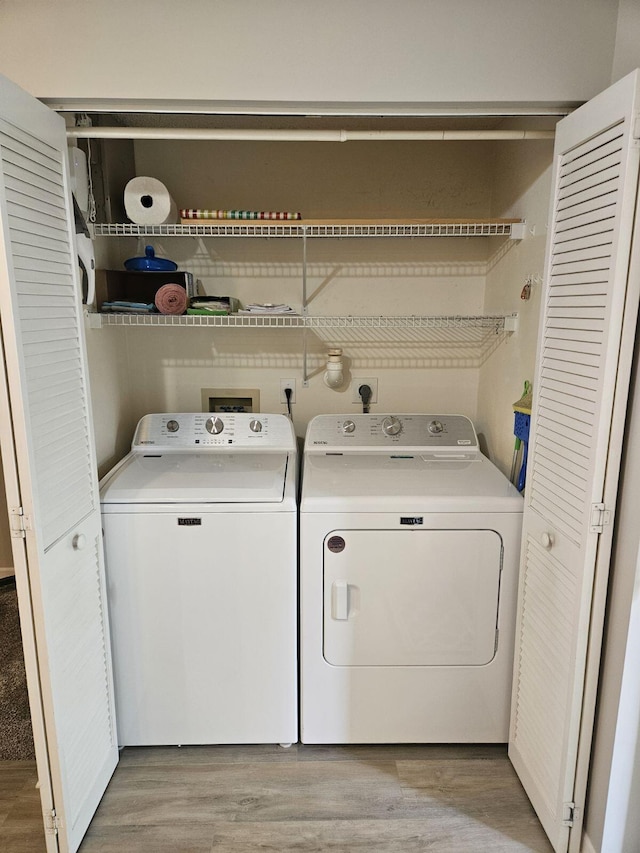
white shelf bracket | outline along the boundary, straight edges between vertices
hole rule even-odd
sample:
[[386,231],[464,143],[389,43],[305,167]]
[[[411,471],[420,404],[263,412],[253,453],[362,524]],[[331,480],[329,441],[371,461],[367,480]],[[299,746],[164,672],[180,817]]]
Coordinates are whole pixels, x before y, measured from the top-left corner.
[[524,221],[517,223],[511,223],[511,230],[510,235],[511,239],[518,240],[523,240],[527,235],[527,228],[526,221],[522,220]]
[[512,315],[507,315],[504,319],[504,331],[511,333],[517,333],[519,326],[519,317],[517,313]]

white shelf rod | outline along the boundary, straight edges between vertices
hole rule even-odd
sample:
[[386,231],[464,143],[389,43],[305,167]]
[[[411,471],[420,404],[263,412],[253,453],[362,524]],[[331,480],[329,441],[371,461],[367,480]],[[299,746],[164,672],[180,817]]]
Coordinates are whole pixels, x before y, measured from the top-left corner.
[[296,142],[301,141],[324,142],[375,141],[441,141],[454,140],[463,141],[512,140],[554,140],[555,130],[528,130],[524,129],[502,130],[352,130],[292,129],[214,128],[167,128],[98,126],[82,126],[67,129],[67,138],[71,140],[84,139],[134,139],[157,140],[238,141],[277,141]]

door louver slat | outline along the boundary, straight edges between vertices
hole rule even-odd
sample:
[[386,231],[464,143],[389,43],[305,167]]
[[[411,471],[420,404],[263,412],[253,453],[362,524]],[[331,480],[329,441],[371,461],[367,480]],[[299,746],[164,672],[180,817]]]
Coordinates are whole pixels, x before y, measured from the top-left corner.
[[[597,392],[597,386],[593,377],[582,371],[568,372],[560,367],[566,367],[566,364],[561,366],[561,362],[554,362],[552,366],[549,359],[542,368],[542,374],[549,382],[551,386],[553,382],[564,383],[564,387],[576,389],[575,393],[579,393],[583,390],[592,392],[595,396]],[[588,369],[587,365],[584,369]]]
[[572,170],[568,164],[562,178],[559,182],[560,188],[565,188],[576,184],[590,178],[594,175],[598,174],[602,175],[605,171],[614,167],[619,170],[621,159],[621,150],[620,137],[598,151],[600,156],[585,163]]
[[551,450],[555,449],[563,453],[564,457],[573,464],[581,464],[586,470],[589,466],[588,445],[573,439],[572,435],[564,435],[556,430],[550,429],[548,425],[540,425],[537,430],[537,440],[541,445],[546,447]]
[[565,213],[556,223],[556,232],[562,241],[575,230],[585,228],[597,228],[606,224],[609,227],[616,222],[615,216],[616,212],[615,205],[611,204],[598,210],[587,209],[586,212],[578,213],[575,212],[570,216]]
[[60,228],[54,227],[48,227],[48,223],[38,223],[38,229],[37,233],[33,233],[30,227],[31,222],[29,218],[22,218],[21,212],[16,212],[10,224],[10,233],[12,240],[12,244],[20,247],[26,243],[28,244],[31,236],[34,245],[42,246],[45,245],[51,245],[55,251],[67,251],[64,235]]

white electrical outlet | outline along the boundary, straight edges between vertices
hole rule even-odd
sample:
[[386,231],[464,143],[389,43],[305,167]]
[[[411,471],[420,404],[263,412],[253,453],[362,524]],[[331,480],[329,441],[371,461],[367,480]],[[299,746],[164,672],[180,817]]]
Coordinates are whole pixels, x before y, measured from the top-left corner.
[[295,403],[296,399],[296,379],[280,379],[280,402],[287,404],[287,398],[285,394],[285,389],[290,388],[292,392],[290,399],[291,403]]
[[352,377],[351,383],[352,397],[352,403],[362,405],[362,399],[359,393],[359,388],[363,385],[368,385],[371,389],[372,393],[370,403],[376,403],[378,398],[378,382],[377,378],[367,377]]

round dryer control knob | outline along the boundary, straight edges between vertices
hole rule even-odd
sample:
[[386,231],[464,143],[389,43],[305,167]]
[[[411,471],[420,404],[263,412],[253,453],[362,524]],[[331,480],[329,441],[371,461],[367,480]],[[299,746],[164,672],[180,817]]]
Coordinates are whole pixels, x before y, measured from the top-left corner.
[[256,419],[252,419],[249,424],[250,430],[255,433],[261,433],[263,426],[261,421]]
[[382,424],[382,430],[385,435],[390,436],[398,435],[402,429],[402,423],[396,416],[388,416],[383,419]]
[[179,423],[176,419],[172,419],[167,422],[166,427],[169,432],[174,433],[178,431],[180,427]]
[[429,423],[428,429],[431,434],[439,434],[443,432],[444,428],[443,424],[439,420],[434,420]]
[[342,429],[343,433],[348,434],[355,432],[356,427],[355,423],[351,420],[345,420],[342,425]]
[[210,434],[216,435],[222,432],[224,428],[224,424],[222,420],[218,417],[211,417],[206,421],[205,426],[207,430]]

